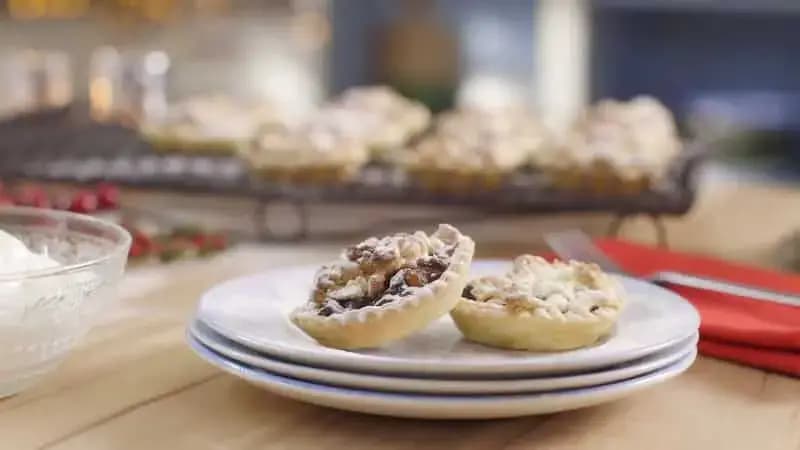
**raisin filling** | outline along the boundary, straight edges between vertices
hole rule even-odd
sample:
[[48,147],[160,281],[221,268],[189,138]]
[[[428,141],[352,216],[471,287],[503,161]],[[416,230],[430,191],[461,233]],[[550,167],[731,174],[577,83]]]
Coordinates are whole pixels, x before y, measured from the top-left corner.
[[332,286],[327,282],[319,282],[312,295],[312,299],[318,305],[318,315],[327,316],[369,306],[381,306],[411,295],[416,289],[438,280],[448,267],[450,258],[455,250],[453,246],[447,247],[432,255],[420,256],[414,263],[393,268],[393,263],[397,260],[396,255],[389,252],[381,252],[373,245],[363,243],[345,250],[345,256],[349,261],[358,264],[359,272],[357,278],[361,279],[360,287],[350,284],[353,280],[340,280]]
[[462,292],[462,297],[470,300],[477,301],[477,299],[474,294],[473,292],[473,288],[471,284],[467,284],[469,285],[466,285]]

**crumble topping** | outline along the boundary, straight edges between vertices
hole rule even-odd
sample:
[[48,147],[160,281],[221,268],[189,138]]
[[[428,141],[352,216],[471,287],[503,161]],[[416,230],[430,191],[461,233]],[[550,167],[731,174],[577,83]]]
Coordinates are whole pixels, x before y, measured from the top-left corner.
[[532,153],[545,146],[548,140],[547,132],[533,115],[523,110],[500,110],[458,109],[440,115],[433,133],[415,143],[409,150],[408,163],[413,166],[426,167],[430,166],[447,170],[469,169],[476,170],[512,171],[526,163]]
[[352,166],[356,168],[366,163],[368,156],[368,148],[358,137],[358,133],[354,130],[359,126],[360,119],[352,113],[341,110],[324,110],[289,126],[265,126],[259,130],[247,156],[256,166],[287,168],[325,166]]
[[370,146],[376,146],[395,147],[403,145],[409,138],[425,130],[430,122],[431,112],[420,102],[404,97],[388,86],[375,85],[350,88],[341,94],[334,102],[335,107],[357,112],[360,117],[361,128],[363,137]]
[[448,225],[441,225],[435,234],[430,236],[420,231],[411,234],[400,233],[380,238],[373,237],[346,249],[338,260],[321,268],[316,274],[315,285],[311,298],[320,315],[327,316],[367,306],[381,306],[411,295],[421,288],[439,279],[449,266],[460,236],[456,229]]
[[268,105],[242,101],[230,97],[218,95],[192,97],[178,103],[172,107],[161,121],[148,125],[155,128],[183,138],[226,139],[242,140],[251,138],[260,126],[267,124],[274,125],[282,123],[275,108]]
[[601,100],[575,122],[567,134],[561,146],[538,156],[537,164],[547,167],[573,168],[582,169],[590,168],[598,164],[606,165],[624,179],[633,179],[644,175],[656,179],[664,175],[673,161],[680,154],[681,144],[673,116],[665,106],[653,97],[640,96],[628,101]]
[[616,309],[621,306],[621,287],[609,276],[600,270],[597,265],[573,261],[567,262],[555,261],[551,264],[539,256],[523,255],[515,259],[511,272],[501,276],[487,276],[472,280],[465,288],[461,296],[469,300],[491,304],[515,314],[529,313],[550,317],[560,317],[572,315],[585,316],[598,313],[601,309],[606,307]]

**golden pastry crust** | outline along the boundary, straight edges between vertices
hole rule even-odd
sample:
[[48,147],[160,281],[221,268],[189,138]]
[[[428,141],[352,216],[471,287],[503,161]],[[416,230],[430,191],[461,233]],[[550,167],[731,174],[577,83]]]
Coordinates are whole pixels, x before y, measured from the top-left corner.
[[[452,309],[459,300],[467,280],[469,268],[474,251],[474,241],[449,225],[442,225],[431,237],[419,232],[412,235],[394,235],[379,240],[373,238],[353,247],[338,261],[321,269],[317,277],[317,286],[310,301],[290,314],[290,320],[322,345],[345,349],[374,348],[405,337],[423,328]],[[409,278],[425,277],[426,271],[418,272],[430,260],[436,261],[437,255],[443,255],[445,263],[430,281],[425,280],[408,283]],[[332,300],[352,294],[354,289],[356,300]],[[380,249],[389,246],[391,251],[382,254]],[[362,302],[359,298],[370,296],[370,301]],[[377,279],[377,295],[372,294]],[[396,287],[395,280],[402,280]]]
[[583,169],[552,169],[548,174],[553,187],[559,190],[568,191],[578,191],[601,195],[636,195],[653,188],[655,183],[653,179],[644,174],[632,175],[625,178],[620,177],[618,172],[603,162],[597,162],[593,166]]
[[142,135],[156,151],[170,153],[180,153],[206,155],[213,156],[217,155],[222,156],[228,156],[236,154],[240,143],[234,140],[218,139],[194,139],[166,134],[162,134],[153,130],[142,130]]
[[251,171],[253,175],[266,181],[282,183],[289,183],[322,186],[328,186],[337,185],[349,182],[357,175],[358,170],[352,167],[329,165],[331,166],[319,165],[299,168],[279,167],[251,167]]
[[573,349],[592,345],[611,331],[623,305],[623,292],[618,283],[594,265],[572,261],[568,263],[559,262],[549,263],[541,258],[524,254],[516,259],[512,271],[501,277],[482,277],[469,282],[461,300],[451,312],[455,324],[468,340],[496,347],[519,350],[538,351],[556,351]]
[[510,175],[502,172],[493,172],[488,170],[483,172],[476,172],[452,170],[445,170],[430,168],[415,167],[408,170],[410,177],[425,188],[433,192],[440,192],[462,194],[468,194],[475,191],[494,191],[503,187]]

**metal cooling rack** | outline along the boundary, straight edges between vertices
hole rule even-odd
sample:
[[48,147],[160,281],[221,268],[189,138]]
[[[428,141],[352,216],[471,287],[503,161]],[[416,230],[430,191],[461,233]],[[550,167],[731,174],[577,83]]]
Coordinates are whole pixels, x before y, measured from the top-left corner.
[[[260,206],[256,212],[258,219],[266,217],[271,201],[282,201],[295,205],[300,226],[294,237],[304,236],[308,226],[304,211],[307,204],[319,202],[404,204],[433,204],[471,206],[491,212],[540,213],[602,211],[615,213],[618,217],[610,231],[614,234],[623,218],[636,214],[646,214],[655,217],[683,214],[691,208],[695,195],[693,177],[702,153],[690,148],[675,165],[669,180],[657,189],[634,195],[599,195],[590,193],[561,191],[550,188],[541,174],[525,172],[514,175],[507,184],[496,190],[458,193],[432,192],[405,178],[403,174],[390,167],[367,166],[358,178],[347,184],[321,187],[279,184],[250,179],[243,163],[235,158],[158,153],[138,137],[136,131],[117,125],[96,123],[73,111],[57,111],[0,123],[0,177],[60,182],[85,183],[108,181],[131,187],[257,198]],[[660,240],[667,240],[662,228],[657,220]],[[271,235],[270,230],[263,230],[265,235]]]

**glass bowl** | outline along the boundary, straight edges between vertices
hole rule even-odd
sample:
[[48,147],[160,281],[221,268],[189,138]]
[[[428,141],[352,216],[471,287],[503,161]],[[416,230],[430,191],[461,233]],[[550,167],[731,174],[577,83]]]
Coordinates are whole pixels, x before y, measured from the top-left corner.
[[34,253],[45,254],[62,265],[58,267],[33,271],[17,272],[5,267],[0,274],[0,398],[14,394],[32,385],[64,359],[76,342],[89,330],[96,315],[106,303],[107,296],[123,274],[131,239],[129,233],[118,225],[88,216],[52,210],[11,207],[0,207],[0,229],[17,237]]

